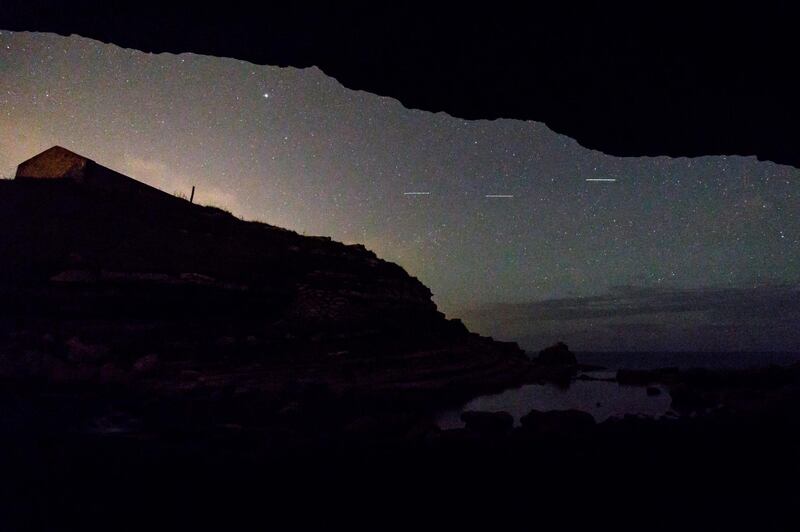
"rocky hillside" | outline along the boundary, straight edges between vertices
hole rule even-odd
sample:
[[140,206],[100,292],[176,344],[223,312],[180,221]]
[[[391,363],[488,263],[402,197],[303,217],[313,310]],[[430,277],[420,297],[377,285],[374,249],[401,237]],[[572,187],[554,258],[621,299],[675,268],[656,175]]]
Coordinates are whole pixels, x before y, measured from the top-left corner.
[[[155,203],[56,183],[0,183],[0,530],[87,529],[72,522],[127,523],[138,517],[150,528],[165,528],[163,515],[175,515],[182,528],[193,520],[207,524],[204,508],[223,515],[226,531],[233,519],[273,523],[311,513],[330,526],[331,516],[359,514],[370,527],[407,515],[412,529],[443,508],[448,529],[460,520],[471,527],[477,514],[494,529],[515,529],[503,517],[541,525],[548,520],[599,529],[654,525],[660,529],[764,529],[763,520],[788,524],[797,505],[794,487],[798,474],[798,368],[748,372],[619,371],[615,380],[622,386],[667,386],[680,417],[611,419],[597,424],[589,413],[531,411],[515,426],[508,412],[463,412],[464,428],[439,429],[435,410],[450,402],[530,380],[554,380],[567,387],[580,366],[564,344],[545,349],[532,364],[515,345],[480,337],[438,313],[427,288],[400,268],[363,249],[242,220],[223,212],[167,196]],[[745,508],[757,517],[749,522],[717,508]],[[709,521],[697,521],[697,504],[707,505]],[[596,524],[599,515],[614,525]]]
[[458,320],[448,320],[435,306],[428,288],[397,265],[380,259],[361,245],[345,245],[324,237],[308,237],[267,224],[243,221],[219,209],[194,205],[177,198],[150,199],[88,189],[67,183],[0,181],[0,355],[0,375],[51,379],[140,380],[163,387],[186,386],[187,374],[204,384],[218,379],[259,386],[286,370],[286,380],[318,379],[340,388],[451,390],[492,388],[518,381],[527,368],[525,356],[514,344],[504,344],[470,334]]

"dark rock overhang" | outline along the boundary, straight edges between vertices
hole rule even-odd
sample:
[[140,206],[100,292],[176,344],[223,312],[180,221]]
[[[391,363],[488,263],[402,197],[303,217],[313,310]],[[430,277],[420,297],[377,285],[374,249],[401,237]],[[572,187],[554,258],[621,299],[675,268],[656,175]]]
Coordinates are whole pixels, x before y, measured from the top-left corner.
[[575,5],[533,3],[525,9],[490,2],[475,8],[434,6],[394,7],[379,5],[354,8],[335,3],[294,5],[127,2],[54,2],[8,0],[0,11],[0,28],[75,34],[149,52],[187,52],[243,59],[258,64],[303,67],[315,65],[348,87],[397,98],[406,106],[471,119],[511,118],[541,121],[587,147],[622,156],[657,156],[746,155],[800,167],[796,130],[800,115],[800,85],[796,79],[796,18],[785,8],[771,8],[762,2],[743,8],[728,4],[711,7],[680,7],[674,4],[591,2]]

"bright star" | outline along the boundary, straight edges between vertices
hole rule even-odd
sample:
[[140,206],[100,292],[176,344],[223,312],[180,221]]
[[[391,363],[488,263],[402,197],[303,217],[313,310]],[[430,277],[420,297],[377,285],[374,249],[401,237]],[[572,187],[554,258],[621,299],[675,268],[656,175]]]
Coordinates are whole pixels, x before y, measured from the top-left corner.
[[268,93],[264,93],[263,96],[265,98],[269,98],[269,94]]

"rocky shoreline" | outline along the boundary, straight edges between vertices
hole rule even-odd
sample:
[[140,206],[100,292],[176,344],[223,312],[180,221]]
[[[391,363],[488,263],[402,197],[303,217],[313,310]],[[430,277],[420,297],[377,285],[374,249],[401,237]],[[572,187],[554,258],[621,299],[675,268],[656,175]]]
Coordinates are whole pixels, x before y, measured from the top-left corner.
[[[470,527],[479,519],[497,530],[509,515],[573,528],[597,525],[598,515],[614,511],[615,528],[641,529],[644,522],[658,529],[768,529],[758,514],[782,524],[798,490],[778,490],[778,481],[798,478],[799,367],[741,371],[674,370],[618,371],[614,379],[620,386],[666,387],[677,416],[653,420],[632,416],[597,423],[585,412],[528,412],[517,427],[508,412],[465,412],[465,428],[443,429],[434,421],[437,410],[462,405],[471,398],[530,383],[552,382],[567,387],[587,371],[563,343],[544,350],[533,361],[515,344],[478,336],[437,310],[428,289],[398,266],[381,260],[367,250],[239,219],[219,210],[171,200],[160,204],[53,183],[0,182],[0,411],[0,514],[26,528],[62,529],[88,516],[107,526],[161,514],[179,516],[182,530],[214,509],[225,508],[224,517],[317,519],[316,528],[343,508],[372,527],[390,522],[416,528],[424,512],[449,508],[447,527]],[[723,521],[686,520],[697,500],[758,510],[753,521],[728,511]],[[394,515],[401,500],[409,515]]]
[[[800,426],[796,413],[800,400],[798,368],[770,369],[778,378],[748,380],[747,372],[707,381],[670,374],[675,391],[690,382],[695,394],[713,393],[722,401],[713,408],[661,419],[627,416],[598,423],[588,414],[577,411],[529,412],[515,428],[509,414],[488,412],[464,413],[465,428],[441,430],[421,403],[397,401],[395,396],[340,394],[318,383],[306,383],[274,396],[232,388],[198,388],[155,395],[122,388],[3,382],[0,456],[5,488],[0,504],[6,514],[28,520],[35,510],[23,511],[33,500],[61,525],[66,515],[82,521],[87,515],[103,521],[131,512],[130,505],[144,506],[142,515],[154,516],[155,508],[192,523],[218,508],[238,508],[234,516],[249,520],[268,510],[271,520],[294,519],[314,505],[317,524],[358,500],[358,512],[347,517],[362,526],[384,518],[401,501],[409,505],[407,519],[399,515],[396,522],[412,527],[422,512],[445,508],[449,526],[472,527],[476,520],[508,528],[524,517],[542,527],[639,529],[644,526],[661,529],[783,530],[796,506]],[[685,401],[679,393],[672,398],[674,408]]]

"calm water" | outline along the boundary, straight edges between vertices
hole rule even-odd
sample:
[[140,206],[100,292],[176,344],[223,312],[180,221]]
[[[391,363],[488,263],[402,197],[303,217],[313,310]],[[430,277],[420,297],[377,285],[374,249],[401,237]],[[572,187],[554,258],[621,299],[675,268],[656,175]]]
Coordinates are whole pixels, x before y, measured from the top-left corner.
[[[461,412],[468,410],[509,412],[515,418],[515,424],[519,424],[519,418],[534,409],[543,411],[575,409],[590,413],[598,423],[611,417],[632,414],[659,417],[669,412],[671,399],[666,389],[656,386],[663,392],[657,396],[648,396],[645,387],[635,386],[620,386],[615,382],[593,381],[574,381],[567,389],[550,384],[533,384],[495,394],[475,398],[462,407],[443,412],[436,420],[441,429],[464,427],[460,417]],[[591,374],[600,377],[605,375]]]
[[[492,395],[477,397],[462,407],[442,412],[436,420],[442,429],[464,427],[459,415],[466,410],[491,411],[505,411],[510,413],[518,424],[519,418],[534,409],[543,411],[575,409],[590,413],[598,423],[612,417],[621,417],[627,414],[659,417],[669,413],[671,398],[665,387],[656,386],[662,391],[660,395],[648,397],[645,386],[621,386],[614,382],[577,380],[565,388],[550,384],[534,384]],[[614,378],[617,368],[646,369],[666,367],[723,369],[742,369],[775,365],[784,366],[800,362],[800,353],[615,353],[604,352],[600,353],[580,353],[576,355],[580,363],[607,367],[606,371],[586,372],[595,378]]]

